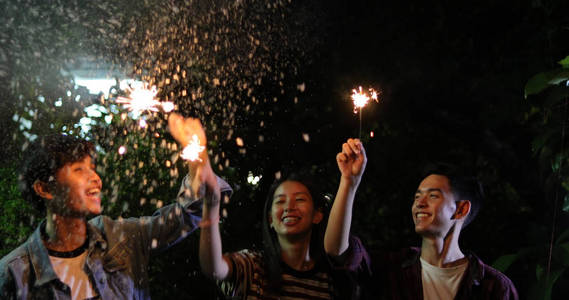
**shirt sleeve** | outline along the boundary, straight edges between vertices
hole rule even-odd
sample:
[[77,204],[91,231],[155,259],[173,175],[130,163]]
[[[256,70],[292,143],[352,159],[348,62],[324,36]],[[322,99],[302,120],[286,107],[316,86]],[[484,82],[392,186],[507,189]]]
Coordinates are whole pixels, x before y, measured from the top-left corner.
[[347,271],[352,272],[364,272],[371,273],[370,268],[370,260],[369,255],[363,245],[360,239],[354,236],[349,236],[349,246],[345,253],[339,256],[328,256],[334,269]]
[[[141,217],[138,221],[140,225],[141,234],[141,238],[143,242],[151,252],[160,252],[181,241],[191,233],[196,230],[201,219],[202,207],[202,199],[194,199],[189,192],[189,188],[188,175],[183,180],[177,198],[177,203],[171,204],[159,209],[151,217]],[[229,197],[232,192],[231,187],[222,179],[217,177],[218,182],[223,197]]]
[[240,250],[242,251],[225,254],[226,257],[229,258],[232,268],[232,276],[226,280],[220,281],[218,283],[224,295],[231,298],[236,299],[240,298],[245,299],[248,294],[248,291],[259,289],[259,284],[262,271],[260,262],[261,258],[258,253],[248,250]]
[[[196,199],[192,192],[190,188],[189,176],[187,174],[182,181],[179,191],[177,195],[177,201],[183,206],[193,211],[197,211],[201,214],[202,199]],[[233,191],[230,185],[224,180],[218,176],[216,176],[218,185],[219,185],[222,199],[231,197]]]

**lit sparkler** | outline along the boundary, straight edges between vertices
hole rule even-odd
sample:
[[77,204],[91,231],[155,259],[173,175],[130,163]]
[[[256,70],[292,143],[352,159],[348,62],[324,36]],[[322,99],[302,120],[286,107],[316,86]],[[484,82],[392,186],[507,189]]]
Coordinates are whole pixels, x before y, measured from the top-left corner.
[[351,97],[353,101],[354,105],[354,115],[359,111],[360,126],[359,131],[359,136],[361,139],[362,123],[362,110],[368,103],[370,99],[374,100],[374,101],[378,102],[378,94],[375,90],[371,88],[366,92],[363,91],[361,86],[359,86],[358,90],[354,89],[353,88]]
[[[118,97],[116,101],[135,114],[140,114],[146,111],[159,112],[160,110],[165,113],[170,113],[176,108],[173,102],[166,101],[162,102],[156,99],[157,90],[155,86],[148,88],[141,86],[137,86],[128,88],[129,92],[129,97]],[[200,139],[197,134],[193,134],[188,144],[183,149],[180,157],[186,160],[203,162],[199,154],[204,151],[206,147],[201,145]],[[183,118],[174,113],[170,117],[170,121],[177,122],[183,121]],[[147,127],[147,123],[144,119],[140,119],[139,124],[141,128]],[[126,148],[122,147],[119,151],[121,155],[126,152]]]
[[171,112],[174,108],[174,104],[171,102],[162,102],[156,99],[157,90],[155,86],[148,88],[142,86],[140,87],[132,87],[128,88],[129,92],[129,97],[123,97],[121,96],[117,98],[116,102],[124,105],[124,107],[136,114],[141,114],[142,112],[149,111],[158,112],[160,107],[165,113]]
[[201,152],[205,149],[205,148],[206,147],[201,145],[200,140],[196,134],[193,134],[191,139],[186,147],[184,147],[180,156],[185,160],[196,161],[202,162],[202,160],[199,156]]

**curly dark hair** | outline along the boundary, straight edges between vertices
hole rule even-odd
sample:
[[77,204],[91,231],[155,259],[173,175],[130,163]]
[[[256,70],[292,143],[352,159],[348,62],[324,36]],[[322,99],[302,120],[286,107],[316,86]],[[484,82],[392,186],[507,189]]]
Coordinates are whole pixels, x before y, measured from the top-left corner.
[[308,190],[313,201],[314,209],[320,210],[324,216],[321,222],[312,226],[312,231],[310,245],[310,254],[316,262],[322,265],[326,265],[325,253],[323,241],[329,214],[329,201],[324,193],[321,192],[313,177],[308,173],[297,172],[282,176],[274,181],[269,190],[264,206],[262,224],[263,252],[263,257],[269,282],[269,287],[274,290],[280,289],[282,278],[281,255],[281,248],[275,231],[270,226],[269,217],[273,201],[274,194],[277,188],[285,181],[294,181],[303,184]]
[[36,194],[33,188],[33,184],[38,180],[47,183],[51,183],[55,182],[55,175],[58,170],[68,163],[73,163],[81,160],[88,156],[93,156],[94,152],[94,145],[90,142],[78,137],[61,134],[57,134],[39,137],[26,148],[23,155],[24,159],[19,176],[19,187],[24,199],[41,212],[45,212],[45,204],[42,198]]

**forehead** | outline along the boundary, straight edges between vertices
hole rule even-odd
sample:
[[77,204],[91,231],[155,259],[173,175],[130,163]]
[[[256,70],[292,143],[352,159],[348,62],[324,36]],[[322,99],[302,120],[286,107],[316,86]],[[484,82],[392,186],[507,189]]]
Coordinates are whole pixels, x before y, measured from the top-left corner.
[[94,162],[91,156],[89,155],[85,155],[85,156],[79,159],[70,161],[64,164],[60,169],[60,170],[71,166],[75,164],[88,164],[90,165],[94,163]]
[[450,186],[449,181],[447,177],[442,175],[431,174],[422,180],[420,184],[419,183],[418,191],[423,191],[431,189],[439,189],[443,192],[449,193],[450,191]]
[[275,191],[273,197],[277,197],[281,196],[299,194],[306,194],[306,195],[310,196],[310,193],[307,187],[303,184],[299,182],[295,181],[285,181],[279,185]]

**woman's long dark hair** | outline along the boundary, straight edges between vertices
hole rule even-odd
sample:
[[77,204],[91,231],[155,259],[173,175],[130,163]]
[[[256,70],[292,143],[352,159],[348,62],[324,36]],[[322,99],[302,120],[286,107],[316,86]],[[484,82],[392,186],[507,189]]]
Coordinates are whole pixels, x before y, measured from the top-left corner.
[[328,200],[323,193],[320,192],[318,186],[310,175],[302,173],[292,173],[287,176],[282,176],[274,181],[270,188],[264,205],[263,214],[262,230],[263,246],[263,256],[266,275],[269,281],[269,287],[273,290],[280,290],[282,278],[281,253],[281,248],[275,231],[270,227],[269,216],[270,215],[275,191],[284,181],[294,181],[303,184],[309,191],[313,201],[314,209],[322,212],[324,217],[319,224],[313,224],[312,229],[310,245],[310,256],[315,260],[316,264],[325,265],[325,254],[323,242],[329,213],[328,210]]

